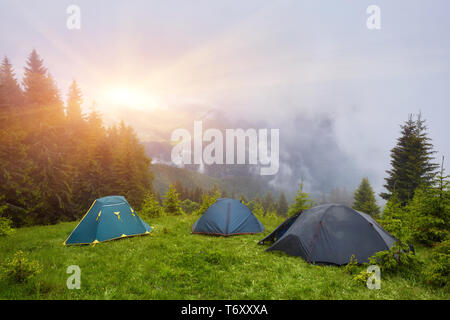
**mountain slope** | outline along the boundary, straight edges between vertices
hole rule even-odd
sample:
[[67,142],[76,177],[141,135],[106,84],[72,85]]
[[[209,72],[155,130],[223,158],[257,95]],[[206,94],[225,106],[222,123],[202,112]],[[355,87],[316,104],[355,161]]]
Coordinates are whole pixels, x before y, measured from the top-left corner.
[[194,189],[198,186],[204,190],[208,190],[212,188],[216,185],[220,190],[224,190],[230,197],[233,191],[238,196],[241,194],[248,198],[252,198],[256,196],[263,196],[269,191],[275,193],[264,181],[260,181],[258,177],[246,176],[230,176],[222,178],[213,177],[188,169],[175,167],[163,164],[152,164],[152,170],[154,173],[154,180],[153,184],[156,191],[163,195],[167,190],[169,185],[175,183],[178,179],[184,188]]

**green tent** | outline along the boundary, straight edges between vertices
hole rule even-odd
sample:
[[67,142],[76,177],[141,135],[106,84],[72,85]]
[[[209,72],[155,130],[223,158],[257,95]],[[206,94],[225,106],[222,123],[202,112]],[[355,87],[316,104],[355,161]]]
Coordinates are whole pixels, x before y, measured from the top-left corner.
[[105,241],[127,237],[138,235],[149,234],[152,229],[148,224],[143,221],[131,207],[123,196],[109,196],[95,200],[85,215],[63,244],[65,245],[84,244],[93,244]]

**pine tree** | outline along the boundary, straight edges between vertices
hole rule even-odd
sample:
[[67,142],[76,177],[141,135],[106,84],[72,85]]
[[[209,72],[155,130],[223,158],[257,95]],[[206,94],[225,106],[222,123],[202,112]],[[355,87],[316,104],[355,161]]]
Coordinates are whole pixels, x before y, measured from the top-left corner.
[[353,209],[366,213],[373,216],[379,214],[379,208],[376,203],[374,192],[369,182],[368,178],[363,178],[358,188],[354,194],[354,198]]
[[252,212],[254,214],[258,217],[263,217],[265,213],[261,201],[258,197],[257,197],[253,199],[247,204],[246,204]]
[[228,198],[228,194],[227,194],[226,190],[222,190],[221,192],[221,196],[224,198]]
[[141,208],[140,214],[144,219],[149,218],[153,218],[162,216],[164,212],[157,199],[156,195],[153,193],[149,192],[146,196],[143,201],[142,210]]
[[15,73],[13,68],[9,61],[9,59],[5,56],[0,67],[0,95],[1,99],[0,104],[0,108],[7,106],[22,106],[23,102],[23,93],[15,77]]
[[431,186],[427,186],[423,185],[417,188],[413,198],[406,207],[409,213],[410,228],[412,232],[412,237],[414,241],[427,245],[432,245],[445,240],[450,236],[450,176],[444,174],[443,159],[440,173],[435,177]]
[[215,203],[218,198],[220,198],[220,192],[217,188],[214,192],[204,192],[201,197],[200,208],[197,210],[196,214],[201,215],[213,204]]
[[289,208],[288,212],[288,216],[292,216],[300,212],[300,211],[309,209],[314,206],[314,202],[311,198],[310,200],[309,194],[305,193],[303,190],[303,183],[300,183],[299,188],[299,189],[294,200],[294,201]]
[[210,195],[216,198],[216,199],[221,197],[221,193],[220,190],[216,184],[211,188],[211,190],[209,192]]
[[78,122],[82,120],[82,110],[81,112],[82,96],[81,91],[78,86],[76,81],[74,80],[73,80],[71,85],[69,88],[67,104],[66,111],[66,115],[69,120],[70,121],[74,122]]
[[195,202],[200,203],[202,199],[202,196],[203,192],[201,188],[197,186],[196,187],[193,195],[193,199],[191,199]]
[[274,199],[272,193],[269,191],[268,191],[262,203],[265,211],[266,213],[269,209],[274,207]]
[[391,151],[391,163],[392,169],[385,171],[389,175],[385,179],[386,183],[384,186],[388,192],[379,194],[383,199],[388,200],[394,192],[403,205],[413,198],[415,189],[421,185],[430,185],[437,169],[438,165],[432,162],[433,158],[433,147],[428,136],[427,138],[425,122],[419,113],[416,120],[414,120],[412,114],[402,127],[401,136],[397,140],[397,144]]
[[44,67],[43,60],[39,56],[35,50],[33,50],[28,59],[24,74],[23,82],[25,99],[27,104],[35,107],[46,108],[49,106],[57,105],[61,104],[58,91],[57,90],[53,78],[47,73],[47,69]]
[[186,191],[188,191],[184,189],[180,181],[177,178],[174,185],[176,189],[180,196],[180,200],[182,201],[188,198],[186,196]]
[[169,188],[164,197],[163,206],[165,212],[169,215],[180,215],[182,214],[181,205],[180,207],[181,202],[179,198],[179,194],[176,189],[174,185],[170,184]]
[[289,205],[287,201],[286,197],[283,191],[281,191],[278,201],[277,206],[277,211],[279,215],[286,216],[289,209]]

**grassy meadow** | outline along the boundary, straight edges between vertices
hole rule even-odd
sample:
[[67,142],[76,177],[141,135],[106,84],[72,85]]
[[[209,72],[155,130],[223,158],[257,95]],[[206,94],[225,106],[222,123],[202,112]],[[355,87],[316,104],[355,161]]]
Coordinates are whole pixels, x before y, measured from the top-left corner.
[[[96,245],[64,247],[62,243],[78,222],[65,223],[49,226],[40,226],[18,229],[8,236],[0,237],[0,264],[13,257],[16,251],[21,250],[28,259],[38,261],[43,269],[34,279],[20,283],[4,277],[0,281],[0,299],[450,299],[450,294],[444,290],[431,287],[415,276],[393,276],[384,278],[382,273],[381,290],[370,290],[362,283],[353,280],[351,275],[344,273],[344,267],[308,265],[303,259],[276,252],[264,252],[266,247],[256,244],[264,235],[245,235],[226,238],[191,234],[191,226],[198,217],[194,216],[164,217],[153,219],[149,224],[154,228],[151,235],[124,239],[102,243]],[[65,284],[70,275],[65,272],[69,265],[78,265],[81,269],[81,289],[69,290]],[[267,234],[281,222],[281,217],[261,218]],[[426,248],[418,248],[417,254],[424,259],[428,252]]]

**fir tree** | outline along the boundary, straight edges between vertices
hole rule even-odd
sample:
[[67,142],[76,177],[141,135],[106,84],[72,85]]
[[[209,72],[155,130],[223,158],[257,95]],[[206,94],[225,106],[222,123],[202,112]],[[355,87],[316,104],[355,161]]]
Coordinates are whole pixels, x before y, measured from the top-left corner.
[[445,240],[450,236],[450,176],[444,174],[443,159],[440,173],[434,178],[433,182],[430,186],[422,185],[416,189],[413,199],[408,203],[407,208],[409,215],[410,228],[412,232],[412,237],[414,241],[427,245],[432,245]]
[[376,203],[374,192],[369,182],[368,178],[363,178],[361,183],[357,189],[354,194],[354,198],[353,209],[366,213],[373,216],[379,214],[379,208]]
[[314,206],[314,201],[310,198],[308,194],[303,191],[303,183],[300,183],[299,188],[299,189],[294,200],[294,201],[289,208],[288,212],[288,216],[292,216],[300,212],[301,211],[309,209]]
[[397,144],[391,151],[391,169],[385,172],[389,175],[385,179],[386,183],[384,186],[388,191],[379,195],[384,199],[388,201],[395,192],[400,202],[404,205],[413,198],[415,189],[421,185],[430,185],[437,169],[438,165],[432,162],[434,153],[430,138],[427,136],[425,122],[419,113],[415,121],[411,114],[408,119],[402,126],[401,136],[397,139]]
[[43,61],[39,56],[35,50],[33,50],[28,59],[24,74],[23,83],[25,100],[27,104],[41,109],[56,105],[60,105],[61,103],[57,89],[53,79],[47,72],[47,70],[44,66]]
[[283,191],[282,190],[278,199],[277,207],[277,211],[279,215],[286,216],[289,209],[289,205],[287,201],[286,197]]
[[150,192],[149,191],[143,201],[143,203],[142,208],[140,214],[142,214],[143,218],[154,218],[159,217],[163,215],[163,210],[159,203],[155,194]]
[[269,209],[274,207],[274,199],[272,193],[269,191],[268,191],[262,203],[265,211],[266,213]]
[[0,98],[1,96],[0,104],[0,108],[7,106],[22,106],[23,102],[23,93],[15,77],[15,73],[13,68],[9,61],[9,59],[5,56],[0,66]]
[[74,122],[78,122],[82,120],[81,103],[82,105],[82,96],[81,91],[78,86],[75,80],[73,80],[71,85],[69,88],[67,104],[66,111],[66,115],[69,120]]
[[186,196],[187,190],[184,189],[180,181],[177,178],[174,185],[176,189],[180,196],[180,200],[182,201],[188,198]]
[[169,188],[164,197],[163,206],[165,212],[169,215],[181,215],[182,213],[181,206],[181,202],[179,198],[179,194],[176,189],[174,185],[170,184]]

